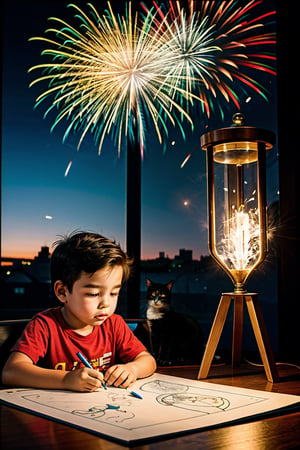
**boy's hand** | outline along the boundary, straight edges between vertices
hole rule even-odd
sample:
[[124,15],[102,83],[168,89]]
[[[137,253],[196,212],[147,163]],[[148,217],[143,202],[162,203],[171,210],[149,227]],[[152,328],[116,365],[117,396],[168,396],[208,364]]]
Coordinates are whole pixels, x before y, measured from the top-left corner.
[[127,363],[123,364],[119,364],[109,367],[105,373],[104,378],[108,385],[113,385],[117,387],[126,388],[135,382],[138,378],[142,378],[146,377],[150,375],[155,371],[156,367],[156,363],[154,358],[146,351],[144,351],[139,354],[131,361]]
[[109,367],[105,374],[104,378],[107,385],[113,385],[117,387],[126,388],[135,382],[137,378],[137,374],[135,369],[133,365],[122,364],[114,365]]
[[65,389],[74,391],[85,392],[93,392],[100,388],[103,381],[103,374],[94,369],[86,368],[80,368],[73,371],[67,372],[63,380],[63,384]]

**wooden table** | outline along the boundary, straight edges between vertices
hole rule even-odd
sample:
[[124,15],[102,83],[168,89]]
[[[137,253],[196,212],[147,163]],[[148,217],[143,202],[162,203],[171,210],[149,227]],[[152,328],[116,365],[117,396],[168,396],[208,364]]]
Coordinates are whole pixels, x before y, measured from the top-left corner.
[[[181,437],[168,439],[153,443],[132,447],[137,450],[186,449],[196,450],[201,449],[232,449],[236,450],[248,448],[257,450],[270,449],[289,449],[300,448],[300,411],[294,413],[256,420],[248,423],[229,426],[194,433]],[[43,450],[49,449],[74,450],[120,450],[128,447],[115,443],[69,426],[46,419],[0,404],[0,448],[4,450],[18,449]],[[250,365],[242,364],[240,368],[234,368],[227,366],[212,367],[206,382],[283,393],[300,395],[300,370],[290,366],[278,366],[280,382],[273,384],[267,381],[263,368]],[[199,367],[190,366],[188,367],[170,367],[157,369],[161,373],[193,379],[197,379]]]

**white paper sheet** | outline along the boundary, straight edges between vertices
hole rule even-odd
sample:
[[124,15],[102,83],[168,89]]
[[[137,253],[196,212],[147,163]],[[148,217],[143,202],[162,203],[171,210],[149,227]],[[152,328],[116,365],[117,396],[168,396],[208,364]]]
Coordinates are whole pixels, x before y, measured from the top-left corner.
[[0,401],[36,414],[68,424],[116,441],[131,443],[136,443],[146,440],[154,440],[223,425],[238,421],[252,420],[262,415],[277,411],[283,408],[299,407],[300,396],[283,394],[233,387],[159,374],[155,374],[149,378],[138,380],[131,389],[142,395],[142,399],[136,398],[127,390],[111,387],[106,390],[102,389],[92,393],[79,393],[68,391],[28,389],[6,389],[0,391]]

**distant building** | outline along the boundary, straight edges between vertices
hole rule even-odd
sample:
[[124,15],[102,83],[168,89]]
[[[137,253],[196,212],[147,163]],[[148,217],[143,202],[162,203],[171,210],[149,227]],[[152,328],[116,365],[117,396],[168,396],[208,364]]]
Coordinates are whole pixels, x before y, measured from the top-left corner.
[[41,249],[37,256],[34,259],[28,269],[31,274],[42,283],[49,283],[50,285],[50,260],[51,256],[49,251],[49,247],[45,246],[41,248]]
[[13,318],[13,311],[19,309],[23,310],[38,309],[43,309],[51,305],[50,261],[49,247],[42,247],[41,250],[33,260],[21,258],[8,258],[2,259],[1,275],[0,296],[0,317],[7,318],[6,314]]
[[179,251],[179,255],[175,255],[174,259],[175,261],[179,261],[179,260],[183,262],[183,263],[190,262],[193,260],[193,252],[192,250],[180,249]]
[[22,266],[16,266],[7,271],[6,275],[2,281],[0,290],[1,298],[0,308],[2,309],[25,308],[23,309],[41,306],[45,306],[49,299],[50,287],[50,283],[43,283],[36,279],[33,275],[29,273],[27,269]]

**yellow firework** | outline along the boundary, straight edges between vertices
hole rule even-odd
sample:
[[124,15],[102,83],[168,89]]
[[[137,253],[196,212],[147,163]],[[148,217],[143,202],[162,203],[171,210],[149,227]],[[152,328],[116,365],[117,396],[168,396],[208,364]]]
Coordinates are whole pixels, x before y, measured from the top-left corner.
[[[64,140],[72,130],[81,131],[78,148],[89,131],[94,134],[100,152],[106,135],[112,134],[120,151],[124,139],[134,130],[143,154],[145,136],[146,122],[150,119],[156,131],[159,141],[162,142],[162,131],[167,133],[167,121],[174,125],[185,117],[192,125],[192,119],[176,99],[175,91],[181,96],[188,95],[174,81],[174,77],[170,75],[173,70],[174,64],[169,46],[165,45],[166,41],[165,34],[162,30],[164,20],[158,27],[154,15],[150,10],[140,21],[137,14],[132,15],[129,2],[125,16],[115,15],[108,1],[108,10],[101,16],[90,3],[90,16],[74,5],[68,5],[76,10],[80,26],[76,28],[56,17],[49,18],[61,26],[46,30],[47,37],[35,37],[30,39],[46,42],[52,46],[42,51],[42,55],[50,56],[52,61],[32,67],[30,71],[42,70],[42,75],[34,80],[30,86],[43,82],[47,82],[47,88],[36,100],[36,105],[52,97],[52,102],[45,114],[57,109],[57,114],[52,129],[65,118],[70,121],[64,135]],[[55,36],[51,40],[49,34]]]

